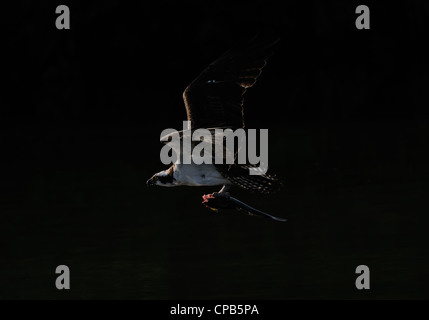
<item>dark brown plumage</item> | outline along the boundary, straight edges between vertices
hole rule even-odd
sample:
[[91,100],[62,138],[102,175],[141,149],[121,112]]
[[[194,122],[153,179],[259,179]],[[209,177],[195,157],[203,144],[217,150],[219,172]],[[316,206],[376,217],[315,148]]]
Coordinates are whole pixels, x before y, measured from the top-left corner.
[[226,52],[218,59],[209,65],[184,91],[183,96],[187,113],[187,117],[191,124],[191,129],[202,128],[220,127],[239,128],[244,127],[243,110],[244,95],[247,88],[253,86],[260,75],[265,65],[267,60],[273,53],[273,48],[280,39],[261,39],[258,35],[251,39],[239,44]]
[[256,193],[267,194],[272,193],[278,191],[282,184],[280,180],[276,176],[276,175],[268,170],[268,172],[264,174],[260,175],[249,175],[249,167],[257,167],[253,165],[242,165],[238,164],[226,165],[214,165],[221,174],[235,185],[246,190],[251,193]]
[[[236,129],[245,127],[243,110],[244,96],[247,89],[255,84],[279,40],[278,38],[264,38],[259,35],[243,42],[229,50],[207,67],[186,89],[183,94],[188,119],[191,123],[191,129],[204,128],[227,128]],[[274,174],[268,173],[261,175],[249,175],[249,169],[252,165],[235,163],[231,165],[225,164],[215,164],[216,169],[233,184],[245,189],[250,192],[267,194],[278,190],[281,183]]]

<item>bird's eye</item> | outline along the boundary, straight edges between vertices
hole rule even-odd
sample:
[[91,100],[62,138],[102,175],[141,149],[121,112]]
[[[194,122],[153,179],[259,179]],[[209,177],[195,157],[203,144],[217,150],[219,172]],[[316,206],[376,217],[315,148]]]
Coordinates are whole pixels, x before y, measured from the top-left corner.
[[160,177],[156,176],[154,178],[155,181],[159,180],[159,178]]

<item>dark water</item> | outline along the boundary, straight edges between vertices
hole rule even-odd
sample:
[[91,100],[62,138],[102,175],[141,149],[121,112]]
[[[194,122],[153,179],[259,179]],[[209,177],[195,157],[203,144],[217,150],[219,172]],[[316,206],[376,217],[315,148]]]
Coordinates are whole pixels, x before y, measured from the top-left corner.
[[[285,180],[285,187],[277,194],[268,196],[258,195],[252,196],[237,190],[233,191],[236,197],[268,212],[289,219],[284,223],[232,213],[215,214],[201,205],[201,195],[217,190],[213,188],[147,188],[144,182],[154,171],[161,168],[155,153],[152,162],[139,163],[144,156],[138,142],[130,139],[131,134],[114,139],[88,135],[82,137],[75,133],[75,141],[59,138],[62,144],[42,139],[32,152],[33,160],[41,167],[22,168],[13,184],[12,172],[3,183],[9,193],[2,201],[0,233],[3,247],[0,268],[0,298],[89,299],[179,299],[235,298],[240,299],[353,298],[428,298],[429,265],[427,196],[429,184],[422,179],[399,179],[399,170],[392,181],[382,175],[391,172],[387,165],[378,169],[379,182],[347,175],[346,165],[330,173],[312,172],[314,166],[308,166],[308,136],[296,134],[289,142],[290,151],[281,151],[274,146],[270,151],[271,164]],[[71,273],[71,291],[55,289],[55,267],[61,264],[69,265]],[[356,267],[363,264],[370,267],[372,289],[365,291],[355,289]],[[37,154],[43,154],[45,162],[37,162]],[[16,165],[28,163],[23,155]],[[50,150],[55,156],[52,161],[46,155]],[[62,162],[57,160],[60,154],[64,157]],[[289,153],[295,153],[295,158],[289,158]]]

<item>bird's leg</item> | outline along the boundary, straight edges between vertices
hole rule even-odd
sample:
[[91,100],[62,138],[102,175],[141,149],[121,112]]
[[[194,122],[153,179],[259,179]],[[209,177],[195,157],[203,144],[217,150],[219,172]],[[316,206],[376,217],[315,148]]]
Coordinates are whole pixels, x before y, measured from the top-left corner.
[[230,195],[228,191],[229,191],[230,187],[230,185],[228,184],[224,184],[220,191],[212,194],[215,198],[222,199],[224,200],[219,200],[224,202],[224,204],[222,204],[226,207],[228,202],[229,202]]
[[220,193],[225,193],[229,191],[230,187],[230,185],[223,185],[223,186],[219,192]]
[[230,185],[223,185],[222,189],[218,192],[216,192],[207,195],[203,195],[203,204],[207,207],[217,212],[219,208],[220,209],[231,209],[235,208],[237,210],[246,212],[251,215],[256,215],[265,217],[270,218],[277,221],[285,222],[287,220],[282,218],[276,217],[252,207],[239,200],[235,198],[231,197],[228,191],[230,189]]
[[228,191],[230,189],[230,185],[223,185],[222,189],[218,192],[215,192],[211,194],[205,195],[203,195],[203,204],[212,209],[218,211],[216,210],[222,208],[224,209],[230,207],[229,201],[230,199],[230,195]]

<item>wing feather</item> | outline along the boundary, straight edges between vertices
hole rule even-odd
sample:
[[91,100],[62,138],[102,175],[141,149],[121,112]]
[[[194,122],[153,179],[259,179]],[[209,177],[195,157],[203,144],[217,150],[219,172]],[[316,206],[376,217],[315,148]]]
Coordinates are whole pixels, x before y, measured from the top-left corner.
[[279,40],[278,38],[272,39],[263,39],[258,35],[248,41],[241,43],[229,50],[218,59],[209,65],[184,91],[183,97],[187,113],[187,118],[191,123],[191,129],[201,128],[220,127],[238,128],[244,127],[243,110],[244,96],[246,89],[253,86],[266,64],[267,60],[273,53],[273,49]]

